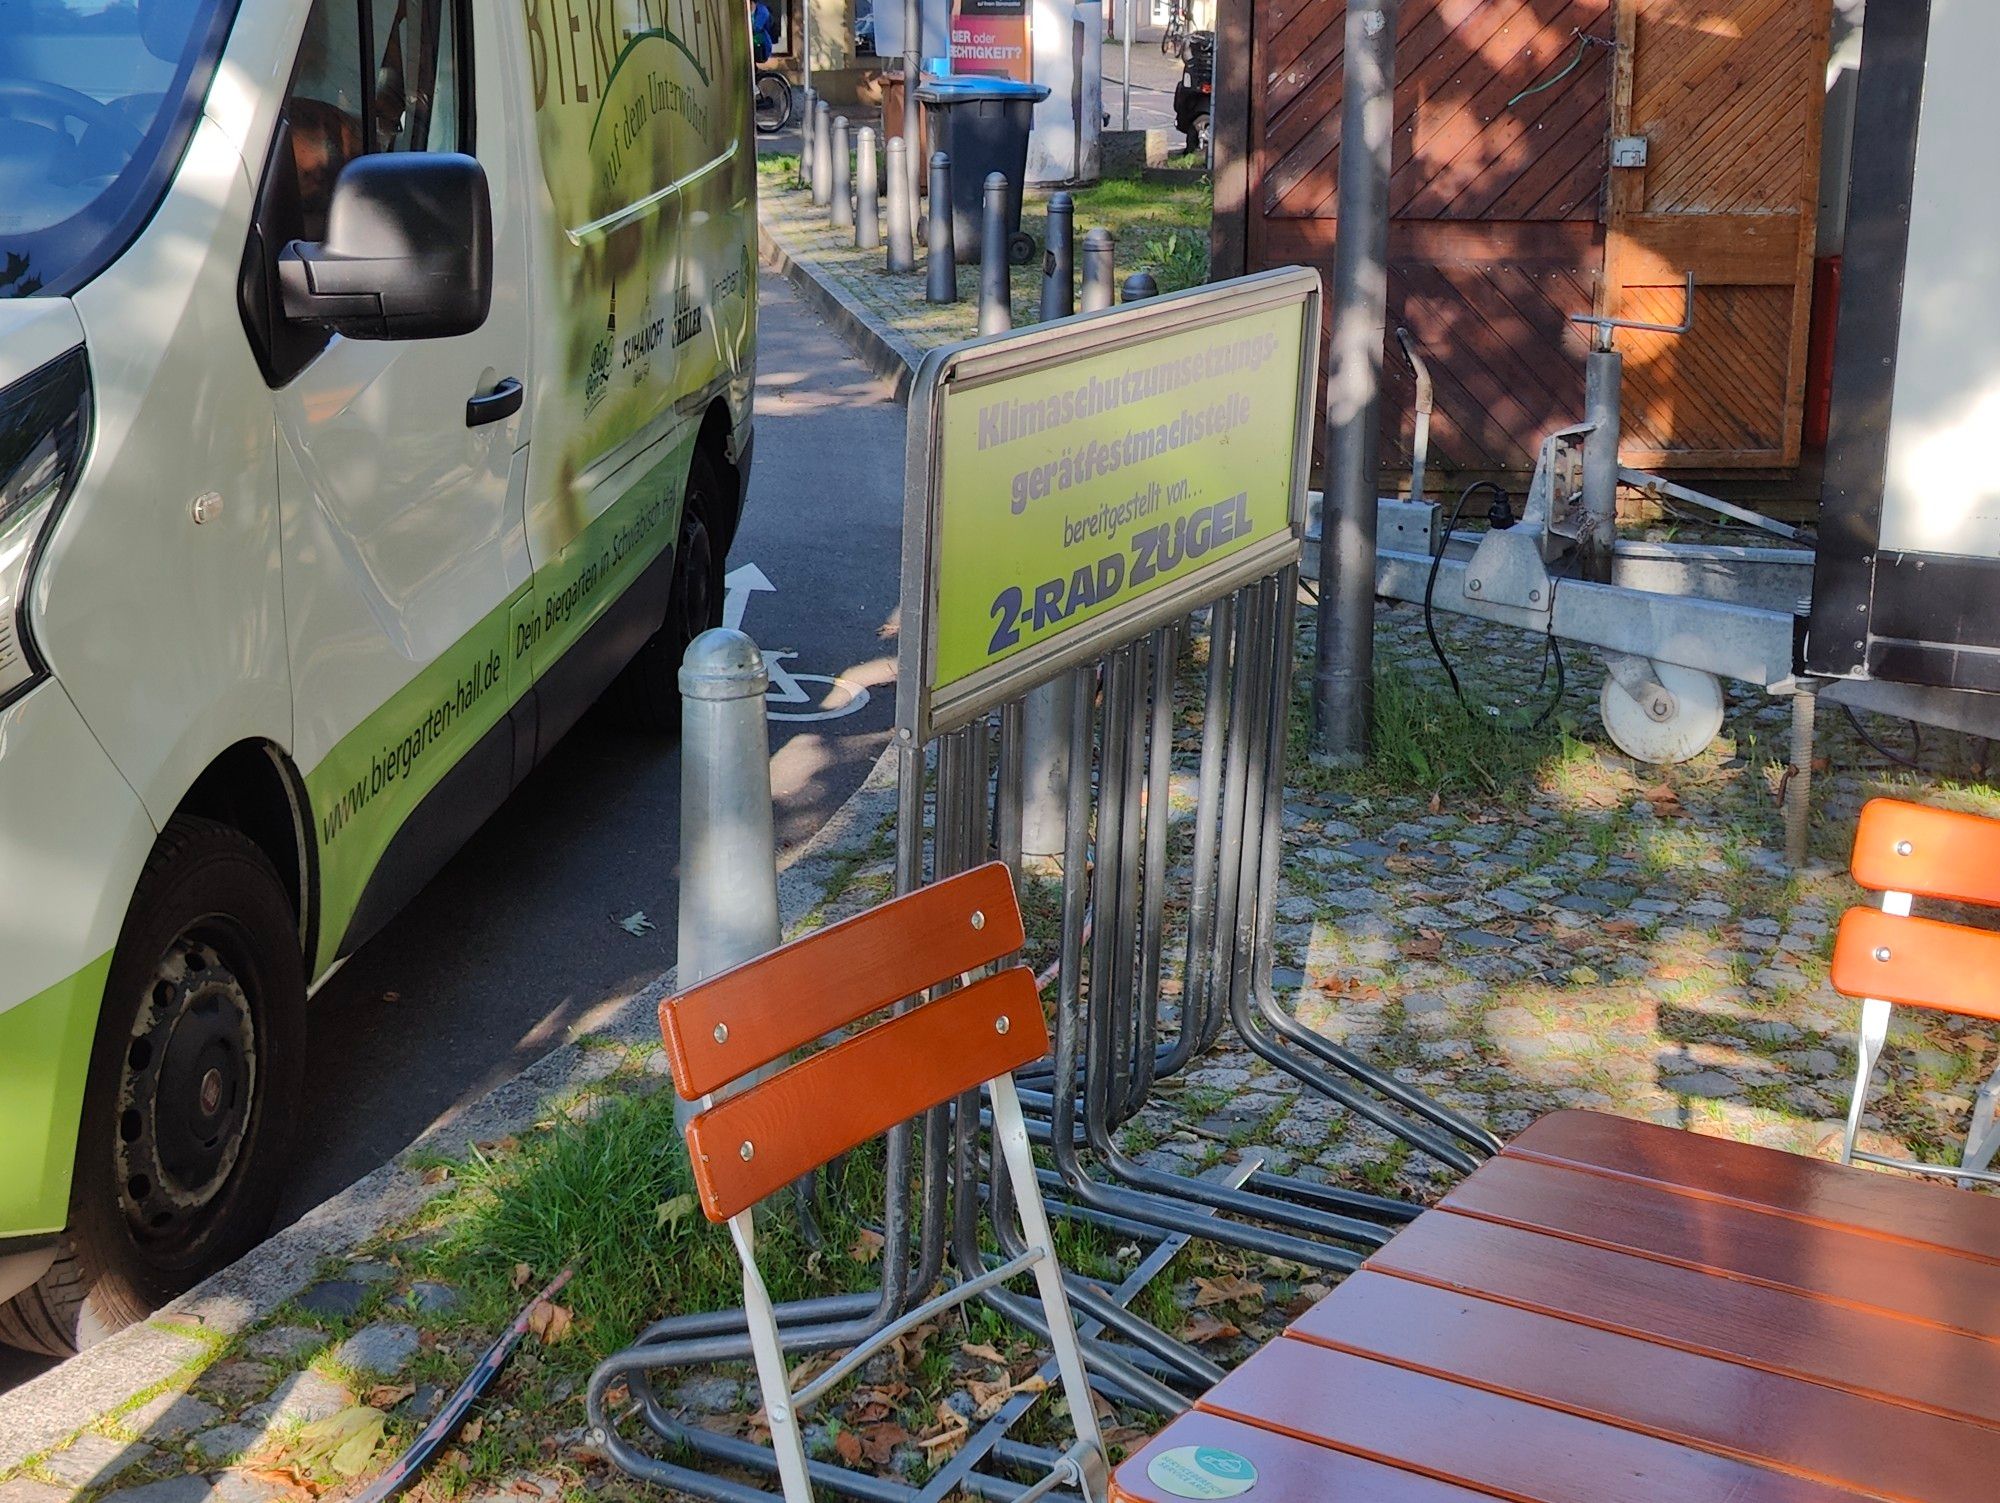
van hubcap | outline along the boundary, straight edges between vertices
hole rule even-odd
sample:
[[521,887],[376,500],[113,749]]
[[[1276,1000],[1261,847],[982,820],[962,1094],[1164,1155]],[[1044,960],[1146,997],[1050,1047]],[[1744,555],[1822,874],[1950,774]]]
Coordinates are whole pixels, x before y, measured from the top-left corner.
[[134,1023],[122,1070],[116,1156],[121,1206],[135,1235],[144,1243],[172,1242],[193,1233],[229,1180],[243,1146],[256,1088],[257,1055],[253,1011],[241,982],[212,944],[185,937],[163,956]]

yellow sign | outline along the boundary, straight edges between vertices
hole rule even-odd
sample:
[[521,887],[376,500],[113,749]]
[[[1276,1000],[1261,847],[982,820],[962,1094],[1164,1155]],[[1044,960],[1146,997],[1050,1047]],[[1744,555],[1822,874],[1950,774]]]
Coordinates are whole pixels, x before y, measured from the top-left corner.
[[932,396],[929,606],[926,699],[941,708],[1001,676],[1000,666],[1020,657],[1043,663],[1057,641],[1151,610],[1156,592],[1169,591],[1168,609],[1190,610],[1242,562],[1293,542],[1302,510],[1304,442],[1312,386],[1303,376],[1316,332],[1316,281],[1280,272],[1281,296],[1246,299],[1238,283],[1074,323],[1072,334],[1018,372],[981,379],[970,359],[963,381],[945,363]]

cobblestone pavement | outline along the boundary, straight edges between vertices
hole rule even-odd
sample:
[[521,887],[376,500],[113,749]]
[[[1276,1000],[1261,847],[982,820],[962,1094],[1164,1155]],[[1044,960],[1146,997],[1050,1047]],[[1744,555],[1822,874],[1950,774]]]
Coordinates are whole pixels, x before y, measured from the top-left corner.
[[[1296,1017],[1507,1135],[1560,1106],[1592,1107],[1824,1157],[1836,1141],[1850,1077],[1855,1006],[1826,985],[1830,932],[1857,894],[1842,868],[1860,801],[1885,790],[1991,812],[1971,741],[1870,722],[1883,744],[1917,751],[1928,772],[1908,772],[1867,747],[1838,713],[1822,718],[1811,867],[1791,873],[1778,855],[1787,704],[1733,690],[1723,736],[1697,760],[1670,770],[1636,767],[1611,750],[1595,720],[1598,669],[1573,652],[1560,701],[1539,729],[1529,725],[1550,687],[1540,639],[1501,627],[1439,621],[1473,711],[1454,704],[1414,606],[1382,606],[1377,625],[1377,753],[1369,768],[1339,776],[1314,770],[1295,746],[1286,791],[1275,983]],[[439,1277],[435,1248],[480,1201],[445,1196],[446,1208],[361,1251],[249,1334],[215,1342],[206,1361],[0,1481],[0,1503],[61,1503],[103,1495],[125,1503],[242,1503],[351,1494],[436,1407],[496,1330],[492,1311],[540,1266],[490,1288]],[[1125,1129],[1128,1147],[1159,1166],[1198,1172],[1256,1150],[1280,1171],[1430,1200],[1452,1176],[1269,1069],[1226,1041],[1173,1081]],[[598,1352],[624,1337],[579,1302],[575,1333],[545,1326],[416,1497],[509,1503],[597,1494],[651,1498],[593,1456],[582,1435],[581,1384]],[[818,1449],[916,1477],[949,1452],[950,1414],[979,1415],[1042,1359],[1025,1338],[953,1329],[869,1368],[867,1387],[812,1431]],[[1987,1027],[1900,1013],[1866,1120],[1867,1145],[1947,1162],[1997,1048]],[[1142,1310],[1228,1363],[1325,1292],[1296,1268],[1194,1245]],[[658,1092],[665,1063],[651,1043],[629,1048],[600,1085],[550,1108],[531,1134],[488,1144],[444,1177],[546,1156],[628,1098]],[[879,900],[890,887],[887,827],[858,831],[819,923]],[[675,1406],[712,1428],[755,1431],[744,1371],[728,1368],[681,1384]],[[666,1228],[681,1213],[640,1184],[640,1226]],[[1112,1433],[1131,1442],[1151,1420],[1120,1411]],[[1137,1254],[1102,1248],[1108,1269]],[[488,1262],[518,1256],[497,1239]]]

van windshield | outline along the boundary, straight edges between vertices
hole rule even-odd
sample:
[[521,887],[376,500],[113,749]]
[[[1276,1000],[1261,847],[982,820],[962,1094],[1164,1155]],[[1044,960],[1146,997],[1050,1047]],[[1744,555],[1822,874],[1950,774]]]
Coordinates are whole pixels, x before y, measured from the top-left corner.
[[180,158],[207,86],[220,36],[236,0],[0,0],[0,298],[72,292],[122,250],[150,216]]

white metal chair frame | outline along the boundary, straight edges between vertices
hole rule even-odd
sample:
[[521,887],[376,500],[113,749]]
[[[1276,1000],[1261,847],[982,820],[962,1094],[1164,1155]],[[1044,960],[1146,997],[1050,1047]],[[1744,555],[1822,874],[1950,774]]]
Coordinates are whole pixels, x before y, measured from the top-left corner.
[[801,1422],[804,1413],[874,1354],[930,1319],[1028,1271],[1033,1272],[1077,1438],[1050,1472],[1017,1496],[1016,1503],[1032,1503],[1061,1487],[1077,1488],[1090,1503],[1100,1503],[1108,1489],[1109,1466],[1033,1162],[1028,1134],[1011,1072],[986,1082],[995,1135],[1012,1187],[1026,1249],[1021,1255],[959,1282],[887,1325],[794,1393],[774,1307],[757,1262],[751,1209],[732,1216],[728,1223],[743,1269],[744,1298],[757,1372],[786,1503],[813,1503]]

